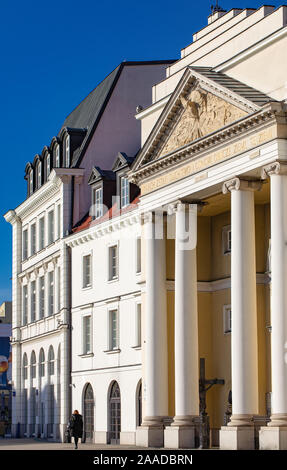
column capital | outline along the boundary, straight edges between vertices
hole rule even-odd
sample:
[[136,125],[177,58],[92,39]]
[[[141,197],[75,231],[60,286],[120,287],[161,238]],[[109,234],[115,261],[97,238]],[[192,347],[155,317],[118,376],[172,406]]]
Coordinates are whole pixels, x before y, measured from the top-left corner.
[[202,208],[206,203],[199,200],[185,201],[187,200],[178,200],[168,204],[167,211],[168,215],[171,215],[177,212],[183,212],[187,211],[191,209],[196,209],[199,213],[202,209]]
[[278,161],[273,162],[270,164],[263,167],[261,171],[261,177],[262,179],[266,179],[272,175],[287,175],[287,161],[282,161],[278,160]]
[[223,183],[222,188],[222,190],[223,194],[227,194],[229,192],[236,190],[236,191],[240,190],[249,191],[254,191],[261,190],[262,184],[262,182],[258,180],[248,180],[242,179],[238,177],[235,177]]

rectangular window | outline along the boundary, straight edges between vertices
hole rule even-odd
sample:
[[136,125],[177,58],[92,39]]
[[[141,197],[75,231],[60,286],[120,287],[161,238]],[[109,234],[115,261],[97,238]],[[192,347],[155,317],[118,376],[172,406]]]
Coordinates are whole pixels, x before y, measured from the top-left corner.
[[61,207],[62,206],[58,205],[57,210],[57,226],[58,234],[58,238],[61,238]]
[[232,319],[231,314],[231,306],[229,305],[225,305],[224,308],[223,316],[224,316],[223,320],[224,324],[224,334],[232,333],[231,332],[231,328],[232,324],[231,323]]
[[54,272],[49,272],[48,275],[48,314],[49,316],[54,314]]
[[222,232],[222,238],[223,254],[230,254],[231,252],[231,227],[229,226],[225,226],[227,227],[223,227]]
[[129,182],[127,177],[121,177],[121,208],[123,208],[129,204]]
[[44,250],[45,242],[45,218],[43,217],[42,216],[39,220],[39,250],[40,252],[43,248]]
[[90,316],[87,316],[83,317],[83,354],[88,354],[92,352],[91,347],[91,318]]
[[136,273],[140,273],[141,271],[141,239],[139,236],[136,240]]
[[90,255],[87,255],[83,256],[83,288],[91,287],[91,274],[92,265],[91,267],[92,261],[92,256]]
[[30,291],[31,299],[31,322],[35,322],[36,314],[36,283],[37,282],[33,281],[31,283],[31,293]]
[[141,304],[139,303],[135,306],[137,307],[136,310],[136,346],[141,346]]
[[27,324],[28,316],[28,289],[27,285],[24,285],[22,291],[22,325],[26,325]]
[[103,205],[102,188],[99,188],[94,190],[93,201],[95,207],[94,210],[94,214],[96,219],[102,216],[103,214]]
[[61,269],[62,268],[58,267],[58,284],[57,288],[58,292],[57,295],[58,309],[56,310],[60,311],[61,307]]
[[31,256],[36,253],[36,225],[35,223],[31,225],[30,230],[30,234],[31,252]]
[[39,278],[39,317],[40,319],[44,318],[45,310],[45,280],[44,276],[43,276]]
[[23,237],[22,254],[22,259],[25,260],[28,258],[28,231],[26,228],[23,232]]
[[118,311],[116,310],[112,310],[109,312],[110,316],[110,320],[109,318],[110,323],[109,327],[110,331],[110,343],[109,348],[110,350],[114,350],[119,349],[119,335],[118,316]]
[[118,277],[118,246],[117,245],[109,247],[109,280],[117,279]]
[[48,213],[48,245],[54,242],[54,212],[53,210]]

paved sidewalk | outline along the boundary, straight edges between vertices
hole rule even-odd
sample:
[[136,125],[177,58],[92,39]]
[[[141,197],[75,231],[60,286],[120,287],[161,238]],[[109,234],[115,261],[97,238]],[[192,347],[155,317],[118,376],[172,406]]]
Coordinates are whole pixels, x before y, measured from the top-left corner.
[[[51,442],[45,440],[31,439],[27,438],[21,439],[12,439],[8,438],[6,439],[0,438],[0,451],[5,450],[70,450],[74,450],[74,444]],[[81,450],[95,451],[106,450],[136,450],[138,449],[147,450],[149,449],[134,446],[114,445],[107,445],[88,443],[78,443],[78,449]],[[156,448],[159,452],[162,449]]]

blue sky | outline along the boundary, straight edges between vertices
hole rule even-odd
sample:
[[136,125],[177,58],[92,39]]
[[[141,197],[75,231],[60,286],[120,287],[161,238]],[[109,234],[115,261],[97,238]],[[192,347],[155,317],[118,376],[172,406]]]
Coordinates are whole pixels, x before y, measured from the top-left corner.
[[[26,163],[34,158],[59,130],[65,118],[82,99],[112,70],[123,60],[179,59],[180,49],[191,43],[193,33],[205,26],[213,0],[187,1],[151,0],[139,1],[123,0],[119,1],[75,0],[51,0],[44,2],[14,0],[13,2],[2,2],[0,9],[0,43],[1,63],[0,86],[1,111],[0,118],[2,177],[0,204],[0,254],[1,258],[0,279],[0,303],[11,298],[12,228],[1,215],[20,204],[26,198],[26,184],[23,177]],[[261,7],[262,1],[251,2],[222,0],[218,3],[226,9],[234,8]],[[282,2],[273,2],[276,7]]]

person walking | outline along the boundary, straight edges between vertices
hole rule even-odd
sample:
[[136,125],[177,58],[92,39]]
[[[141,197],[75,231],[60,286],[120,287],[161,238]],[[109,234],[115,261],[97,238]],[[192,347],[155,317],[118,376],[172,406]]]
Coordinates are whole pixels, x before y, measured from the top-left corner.
[[69,424],[69,429],[72,437],[74,437],[75,449],[78,449],[78,439],[81,438],[82,440],[83,430],[83,420],[82,415],[78,413],[80,412],[77,410],[75,410],[72,415]]

